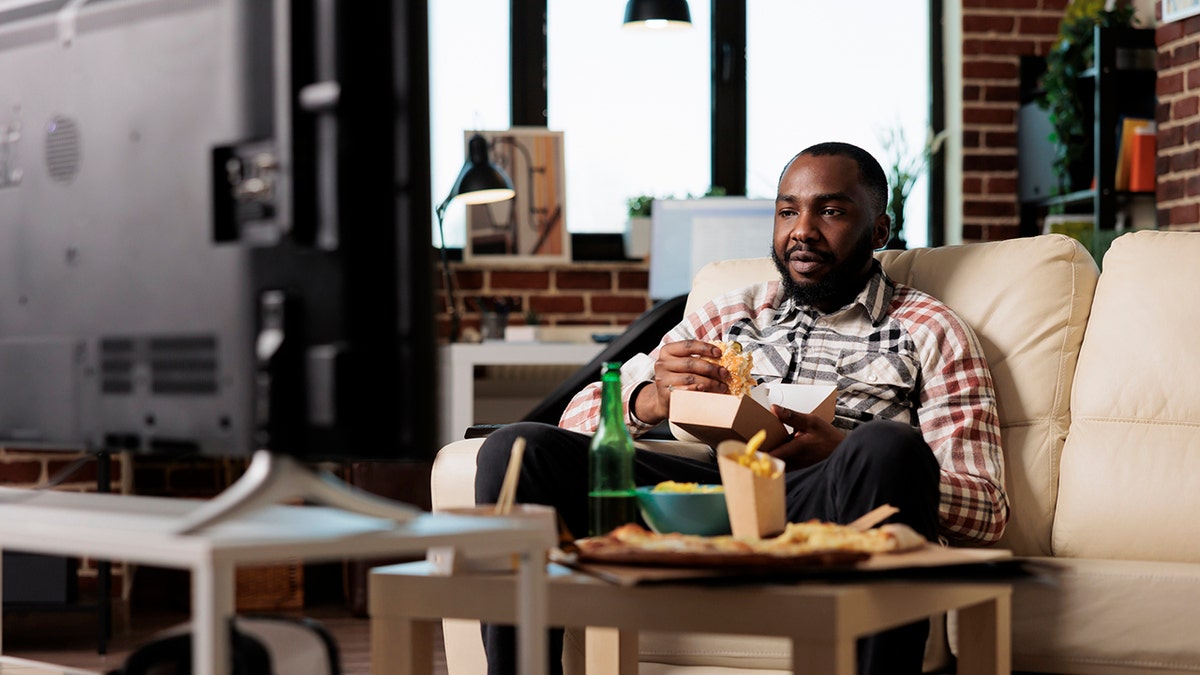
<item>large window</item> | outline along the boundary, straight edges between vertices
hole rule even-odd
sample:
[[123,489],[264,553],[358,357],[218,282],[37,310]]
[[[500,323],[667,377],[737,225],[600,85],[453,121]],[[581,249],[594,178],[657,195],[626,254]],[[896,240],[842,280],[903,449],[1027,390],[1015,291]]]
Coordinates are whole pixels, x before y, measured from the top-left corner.
[[[432,202],[435,207],[446,197],[463,165],[465,154],[464,132],[483,129],[505,129],[510,126],[509,19],[509,3],[492,0],[463,0],[452,2],[429,2],[430,45],[431,155]],[[463,205],[457,204],[447,212],[445,225],[446,245],[459,249],[465,242],[465,211]],[[434,245],[441,246],[436,227],[433,236]]]
[[622,28],[622,3],[548,0],[548,127],[564,132],[568,229],[575,232],[620,231],[626,219],[626,199],[639,195],[670,196],[702,195],[708,190],[710,178],[710,66],[710,44],[707,6],[692,2],[693,28],[679,31],[632,31]]
[[[892,0],[857,0],[852,3],[811,0],[752,0],[747,3],[747,192],[749,196],[774,197],[780,170],[795,153],[812,144],[833,139],[856,144],[873,154],[888,169],[882,138],[893,129],[902,128],[911,152],[918,152],[924,144],[929,124],[929,13],[925,2],[896,2]],[[905,211],[905,236],[911,248],[927,244],[928,198],[927,175],[916,183]]]
[[[546,0],[548,128],[565,133],[566,225],[571,232],[616,232],[624,226],[627,199],[642,194],[679,197],[705,194],[711,184],[711,55],[710,3],[700,0],[690,2],[694,27],[680,32],[634,32],[621,28],[622,3]],[[779,173],[793,153],[823,140],[844,140],[865,147],[887,166],[882,137],[894,129],[902,129],[912,152],[920,150],[929,126],[929,14],[927,2],[796,0],[747,0],[747,195],[773,198]],[[430,1],[433,204],[443,199],[462,164],[464,130],[507,128],[510,124],[509,3],[492,0]],[[913,189],[905,212],[909,247],[927,244],[927,172]],[[465,235],[462,206],[447,213],[446,238],[451,247],[463,246]]]

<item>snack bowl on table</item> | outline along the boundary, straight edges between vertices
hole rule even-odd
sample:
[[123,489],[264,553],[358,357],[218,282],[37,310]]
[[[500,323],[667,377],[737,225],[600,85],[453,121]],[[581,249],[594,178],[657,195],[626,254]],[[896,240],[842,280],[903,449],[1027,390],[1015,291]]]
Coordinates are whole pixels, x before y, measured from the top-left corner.
[[675,533],[709,536],[726,535],[732,533],[723,488],[719,485],[699,485],[686,491],[666,490],[656,490],[654,486],[637,487],[637,498],[642,516],[649,528],[660,534]]

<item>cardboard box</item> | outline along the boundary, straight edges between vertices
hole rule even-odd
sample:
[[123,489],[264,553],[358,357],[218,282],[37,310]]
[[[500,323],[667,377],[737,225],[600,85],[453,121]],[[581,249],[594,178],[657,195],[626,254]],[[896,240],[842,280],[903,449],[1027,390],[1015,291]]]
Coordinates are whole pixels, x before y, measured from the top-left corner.
[[760,430],[765,430],[767,435],[760,449],[769,450],[783,443],[792,433],[770,410],[770,405],[774,404],[792,410],[816,415],[827,421],[833,421],[837,389],[832,385],[771,384],[755,387],[749,396],[739,397],[724,394],[679,390],[671,393],[670,422],[674,427],[715,448],[723,441],[730,440],[747,441]]
[[774,470],[773,476],[756,475],[749,467],[740,465],[734,457],[745,453],[746,443],[739,441],[731,440],[722,442],[717,448],[719,470],[725,490],[726,504],[733,536],[748,539],[756,539],[777,535],[783,532],[787,522],[785,504],[784,477],[784,462],[770,457]]

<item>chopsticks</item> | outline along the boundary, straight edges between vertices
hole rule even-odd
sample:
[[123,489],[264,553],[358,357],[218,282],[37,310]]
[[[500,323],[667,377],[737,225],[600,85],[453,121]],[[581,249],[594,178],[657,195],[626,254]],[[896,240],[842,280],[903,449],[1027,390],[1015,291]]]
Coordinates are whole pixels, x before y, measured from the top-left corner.
[[526,440],[522,437],[518,437],[513,444],[506,472],[495,508],[495,515],[507,515],[511,512],[514,501]]
[[884,504],[863,515],[854,521],[848,524],[848,527],[861,531],[865,531],[877,525],[892,515],[899,512],[899,509],[889,504]]

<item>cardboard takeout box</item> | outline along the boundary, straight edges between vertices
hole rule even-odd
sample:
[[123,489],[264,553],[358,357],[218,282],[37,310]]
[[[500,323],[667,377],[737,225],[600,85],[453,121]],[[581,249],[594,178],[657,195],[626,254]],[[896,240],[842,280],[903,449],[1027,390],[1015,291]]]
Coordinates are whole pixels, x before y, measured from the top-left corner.
[[681,431],[715,448],[724,440],[747,441],[760,430],[764,430],[767,436],[760,449],[769,450],[783,443],[792,432],[770,411],[770,405],[774,404],[792,410],[816,415],[827,421],[833,421],[837,389],[832,385],[769,384],[756,386],[749,396],[740,397],[725,394],[678,390],[672,392],[669,419],[679,437]]
[[784,477],[784,464],[780,459],[770,458],[774,475],[764,476],[755,474],[749,467],[740,465],[734,457],[745,453],[746,443],[734,439],[719,443],[717,449],[719,470],[725,490],[726,504],[733,536],[740,538],[755,539],[777,535],[785,529],[787,521],[785,505]]

